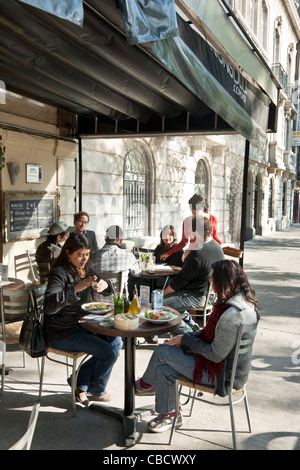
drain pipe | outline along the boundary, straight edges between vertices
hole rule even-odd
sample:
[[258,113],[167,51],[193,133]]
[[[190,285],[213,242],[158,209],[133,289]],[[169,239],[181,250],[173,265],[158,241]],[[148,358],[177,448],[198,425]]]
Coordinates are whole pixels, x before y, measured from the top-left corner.
[[82,209],[82,141],[81,137],[78,137],[78,210],[81,211]]
[[243,180],[243,184],[242,207],[241,220],[240,243],[240,249],[243,250],[243,254],[242,258],[239,259],[240,266],[243,267],[244,253],[244,246],[245,236],[246,224],[247,202],[247,186],[248,174],[249,162],[250,146],[250,142],[246,139],[245,148],[244,169]]

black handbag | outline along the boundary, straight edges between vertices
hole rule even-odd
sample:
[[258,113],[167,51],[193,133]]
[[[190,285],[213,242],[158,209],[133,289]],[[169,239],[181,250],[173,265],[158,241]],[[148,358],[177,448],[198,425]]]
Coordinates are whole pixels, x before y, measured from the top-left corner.
[[38,310],[36,301],[33,292],[31,292],[28,302],[27,316],[23,323],[20,335],[20,347],[29,355],[34,358],[41,357],[46,354],[46,342],[44,338],[43,330],[42,326],[40,322],[40,316]]

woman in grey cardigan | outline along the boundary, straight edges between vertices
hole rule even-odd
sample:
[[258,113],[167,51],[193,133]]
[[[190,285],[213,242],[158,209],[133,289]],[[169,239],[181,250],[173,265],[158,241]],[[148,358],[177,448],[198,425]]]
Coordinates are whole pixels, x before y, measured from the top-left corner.
[[[206,326],[202,330],[173,337],[157,347],[151,358],[143,377],[136,381],[136,395],[156,395],[156,403],[155,407],[159,415],[148,423],[148,427],[151,432],[162,432],[171,428],[175,410],[175,378],[182,374],[195,382],[213,386],[217,395],[225,396],[228,392],[231,366],[240,323],[251,324],[259,322],[259,315],[257,309],[258,303],[255,297],[255,292],[250,286],[246,274],[237,262],[229,260],[222,260],[214,263],[211,282],[213,290],[217,295],[217,300]],[[234,387],[240,389],[246,383],[251,365],[251,354],[240,356],[237,366]],[[179,412],[176,427],[182,426],[182,417]]]

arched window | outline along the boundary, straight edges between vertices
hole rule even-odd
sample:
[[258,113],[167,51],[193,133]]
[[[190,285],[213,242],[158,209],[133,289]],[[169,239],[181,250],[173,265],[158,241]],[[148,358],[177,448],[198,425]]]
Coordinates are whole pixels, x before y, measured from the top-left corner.
[[205,197],[205,199],[209,201],[209,176],[207,166],[204,160],[200,159],[198,162],[195,175],[195,192],[196,194],[200,194]]
[[135,237],[142,235],[148,235],[149,219],[149,185],[150,175],[148,158],[146,152],[140,148],[132,148],[126,155],[124,163],[123,196],[124,194],[123,221],[124,233],[128,238]]

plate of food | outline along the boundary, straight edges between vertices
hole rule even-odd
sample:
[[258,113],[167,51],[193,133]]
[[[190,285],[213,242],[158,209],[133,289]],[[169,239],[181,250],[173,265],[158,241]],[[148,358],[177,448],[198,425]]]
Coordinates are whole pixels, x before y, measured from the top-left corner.
[[89,302],[91,303],[86,303],[81,306],[82,309],[87,312],[91,312],[95,314],[96,313],[100,314],[104,314],[112,310],[113,309],[113,305],[109,303],[97,302]]
[[156,310],[158,311],[152,310],[147,310],[147,311],[141,314],[141,317],[147,320],[152,323],[162,323],[174,320],[177,317],[172,312],[165,310]]

